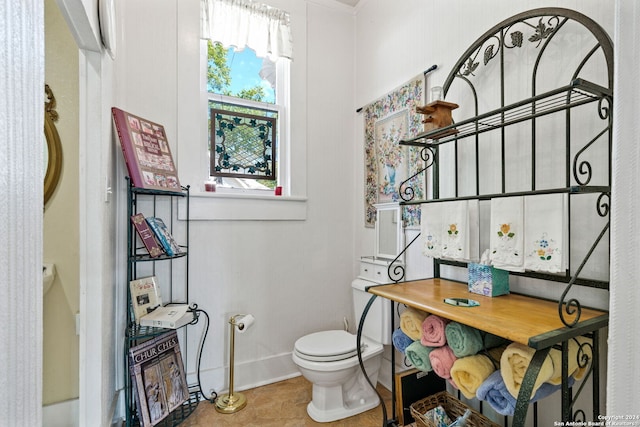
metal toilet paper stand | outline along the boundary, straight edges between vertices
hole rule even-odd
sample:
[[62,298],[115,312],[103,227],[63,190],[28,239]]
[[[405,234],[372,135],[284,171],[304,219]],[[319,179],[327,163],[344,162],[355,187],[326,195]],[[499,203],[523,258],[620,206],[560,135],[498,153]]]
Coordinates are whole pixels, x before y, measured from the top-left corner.
[[243,333],[250,327],[254,320],[253,315],[238,314],[233,316],[229,319],[230,329],[230,339],[229,376],[229,390],[227,394],[220,395],[215,401],[215,410],[221,413],[228,414],[237,412],[244,408],[247,404],[247,400],[244,394],[238,392],[234,394],[234,354],[235,336],[236,328],[239,333]]

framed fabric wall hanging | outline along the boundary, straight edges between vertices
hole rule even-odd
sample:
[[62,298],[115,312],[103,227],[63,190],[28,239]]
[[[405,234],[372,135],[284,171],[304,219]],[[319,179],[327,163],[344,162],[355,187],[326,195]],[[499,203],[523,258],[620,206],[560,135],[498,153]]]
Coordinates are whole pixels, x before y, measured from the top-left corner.
[[[424,198],[425,184],[421,178],[415,177],[405,184],[407,179],[423,168],[423,161],[420,156],[420,150],[415,147],[400,146],[399,141],[422,132],[422,115],[416,112],[416,107],[422,105],[424,97],[423,76],[418,76],[363,108],[365,131],[364,157],[365,186],[364,190],[365,216],[365,227],[374,227],[376,218],[375,204],[401,201],[400,195],[401,187],[409,185],[414,189],[416,199]],[[419,206],[408,206],[404,211],[405,226],[418,226],[420,217]]]

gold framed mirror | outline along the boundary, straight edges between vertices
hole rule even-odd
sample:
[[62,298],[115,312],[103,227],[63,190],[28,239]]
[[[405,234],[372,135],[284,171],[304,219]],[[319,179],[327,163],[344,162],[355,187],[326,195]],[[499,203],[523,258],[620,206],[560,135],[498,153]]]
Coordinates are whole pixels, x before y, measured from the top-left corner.
[[46,146],[43,147],[44,157],[43,167],[45,168],[44,189],[44,204],[46,204],[54,192],[60,178],[62,167],[62,149],[59,135],[54,122],[58,120],[58,114],[55,110],[56,105],[56,101],[52,91],[49,86],[45,84],[44,134],[45,138]]

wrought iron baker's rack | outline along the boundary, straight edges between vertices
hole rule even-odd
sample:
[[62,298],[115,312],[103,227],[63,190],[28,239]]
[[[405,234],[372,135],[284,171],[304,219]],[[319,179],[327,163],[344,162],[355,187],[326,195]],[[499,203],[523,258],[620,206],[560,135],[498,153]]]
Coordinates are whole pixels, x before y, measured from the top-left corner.
[[[564,283],[565,287],[557,301],[559,317],[567,332],[547,337],[535,337],[536,354],[531,363],[534,367],[524,380],[531,387],[538,371],[551,348],[557,348],[566,355],[569,341],[581,335],[591,338],[591,344],[580,345],[578,365],[584,367],[591,363],[589,375],[592,379],[592,418],[598,420],[600,405],[599,330],[608,325],[608,316],[595,322],[581,322],[582,304],[578,298],[570,295],[575,286],[609,291],[608,279],[586,277],[582,272],[596,249],[603,244],[608,256],[608,241],[611,181],[612,114],[613,86],[613,45],[607,33],[593,20],[578,12],[561,8],[543,8],[520,13],[494,26],[472,44],[453,67],[443,85],[445,97],[455,83],[465,85],[472,95],[469,99],[455,101],[473,105],[474,115],[445,127],[421,133],[399,143],[420,148],[423,168],[400,185],[401,206],[407,206],[458,200],[473,200],[486,201],[493,198],[563,193],[570,198],[580,194],[591,194],[595,199],[595,213],[579,212],[594,217],[590,227],[598,227],[597,235],[581,260],[561,274],[528,271],[511,274],[533,279]],[[565,132],[557,138],[564,139],[565,165],[564,186],[538,189],[536,175],[536,150],[539,144],[537,132],[545,116],[564,114]],[[584,31],[591,46],[576,66],[567,84],[538,93],[540,64],[553,43],[574,42],[576,29]],[[528,142],[531,151],[530,188],[507,191],[507,176],[505,172],[505,148],[510,142],[506,129],[521,123],[530,123],[531,133]],[[506,55],[528,46],[533,50],[529,80],[522,83],[531,89],[530,96],[516,102],[506,103],[505,73],[510,65]],[[497,167],[501,169],[500,191],[489,193],[482,193],[479,155],[483,133],[498,132],[501,157]],[[474,83],[476,75],[489,70],[497,74],[500,106],[481,112],[477,88]],[[471,144],[475,157],[475,190],[470,194],[460,194],[459,182],[460,168],[458,161],[462,144]],[[593,105],[592,119],[602,125],[577,149],[572,138],[572,125],[576,125],[573,111],[578,108],[588,108]],[[574,392],[568,385],[567,377],[562,379],[562,421],[587,421],[585,410],[575,408],[576,400],[583,390],[584,383]],[[433,188],[430,200],[415,200],[416,191],[411,186],[416,176],[424,178],[423,182]],[[512,425],[523,427],[530,401],[519,396]],[[434,277],[442,277],[444,265],[447,269],[467,266],[466,262],[441,259],[434,259]],[[453,176],[453,197],[440,197],[440,178],[444,173]],[[454,165],[451,169],[444,170],[439,157],[443,146],[453,146]],[[404,266],[391,262],[388,271],[389,278],[396,283],[406,280]],[[606,146],[607,158],[598,160],[596,166],[585,154],[602,144]],[[598,63],[601,79],[596,84],[583,76],[594,61]],[[419,235],[408,243],[396,260],[401,258],[407,250],[419,240]],[[595,180],[594,167],[606,167]],[[571,229],[571,210],[569,206],[569,233],[580,233]],[[563,360],[563,372],[567,372],[567,356]],[[537,426],[537,404],[533,421]],[[508,417],[503,422],[508,426]]]

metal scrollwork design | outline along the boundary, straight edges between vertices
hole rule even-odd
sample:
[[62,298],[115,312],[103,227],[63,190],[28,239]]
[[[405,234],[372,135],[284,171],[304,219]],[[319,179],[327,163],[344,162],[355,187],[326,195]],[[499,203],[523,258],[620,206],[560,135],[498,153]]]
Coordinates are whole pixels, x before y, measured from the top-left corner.
[[578,340],[574,340],[578,343],[579,347],[576,357],[577,359],[577,364],[580,369],[585,369],[589,364],[591,360],[593,353],[593,346],[589,341],[579,342]]
[[390,280],[396,283],[402,281],[405,275],[405,269],[403,265],[394,263],[399,257],[395,260],[389,265],[387,270],[388,276]]
[[[593,366],[587,371],[586,371],[594,355],[594,349],[592,343],[589,341],[581,341],[576,338],[572,338],[573,342],[577,345],[577,350],[575,354],[577,369],[584,372],[581,374],[582,382],[577,390],[574,388],[573,402],[575,403],[584,390],[587,378],[592,374]],[[572,415],[572,421],[585,422],[586,420],[586,413],[581,409],[577,409]],[[574,374],[570,372],[570,376]]]
[[[610,223],[607,222],[585,256],[582,262],[567,285],[560,298],[558,304],[558,310],[559,316],[564,325],[571,327],[575,326],[579,321],[581,316],[582,310],[581,304],[577,299],[573,298],[566,300],[567,295],[582,271],[582,270],[598,245],[606,233],[609,229]],[[565,313],[569,316],[573,316],[573,320],[569,320],[565,317]]]
[[[609,213],[610,204],[609,203],[610,193],[601,193],[598,197],[596,206],[597,212],[600,217],[606,217]],[[606,197],[606,201],[604,200]]]
[[531,43],[536,43],[535,48],[539,48],[543,42],[551,38],[560,26],[560,18],[557,16],[549,16],[545,21],[545,17],[540,17],[537,24],[530,23],[526,20],[516,22],[509,26],[504,28],[502,43],[499,37],[495,34],[485,40],[484,44],[475,50],[460,67],[458,71],[460,77],[475,76],[475,72],[481,64],[478,57],[483,51],[483,64],[486,66],[491,60],[497,56],[501,48],[510,49],[523,47],[523,44],[525,36],[523,31],[512,28],[520,24],[526,25],[534,30],[533,34],[526,39]]
[[[611,106],[611,98],[606,96],[601,98],[600,98],[598,102],[598,112],[599,116],[602,120],[606,120],[610,118]],[[606,101],[606,105],[604,105],[605,103]]]
[[[592,168],[590,162],[586,160],[579,160],[583,153],[593,145],[596,141],[610,130],[611,125],[610,123],[575,154],[573,161],[573,175],[576,182],[580,185],[588,185],[592,177]],[[598,103],[598,113],[601,119],[605,120],[609,118],[610,111],[609,102],[607,97],[602,97]],[[605,101],[607,101],[607,106],[603,105]]]
[[425,169],[426,169],[432,166],[435,162],[435,155],[434,148],[432,147],[425,147],[421,150],[420,155],[421,159],[425,162]]
[[[591,179],[592,175],[592,168],[590,162],[586,161],[581,161],[578,167],[577,163],[576,165],[577,159],[577,155],[574,159],[574,177],[577,182],[581,185],[588,185]],[[579,176],[584,176],[586,179],[581,180]]]
[[485,47],[484,54],[484,65],[486,66],[491,59],[492,59],[498,54],[499,48],[495,48],[494,46],[499,46],[499,39],[495,36],[493,36],[492,39],[497,39],[496,43],[489,43],[489,45]]
[[[576,325],[581,317],[582,309],[581,303],[577,299],[573,298],[569,299],[565,304],[564,298],[571,285],[569,285],[565,290],[561,299],[559,303],[559,316],[562,322],[568,327],[572,327]],[[573,316],[573,320],[567,320],[565,313],[569,316]]]
[[474,71],[476,70],[479,65],[479,62],[476,62],[477,55],[478,55],[480,51],[480,46],[477,51],[471,56],[468,59],[461,67],[460,72],[459,70],[460,75],[465,76],[473,75]]
[[504,44],[505,48],[513,48],[517,47],[518,48],[522,47],[524,37],[522,32],[520,31],[514,31],[510,33],[509,32],[510,38],[510,43],[508,43],[508,41],[505,37]]
[[[410,180],[417,175],[417,174],[404,181],[400,184],[399,190],[399,194],[400,198],[404,201],[411,201],[415,196],[415,192],[414,188],[410,185],[406,185],[409,180]],[[419,174],[425,170],[423,169],[418,172]]]
[[535,33],[527,39],[533,43],[537,42],[536,49],[546,39],[552,36],[558,27],[559,21],[559,16],[552,16],[547,19],[546,23],[544,22],[542,16],[539,20],[538,23],[535,27]]
[[416,237],[407,244],[404,248],[398,255],[389,265],[387,271],[388,278],[393,282],[397,283],[403,280],[405,276],[405,268],[401,263],[397,263],[400,259],[413,243],[421,236],[419,232]]
[[398,193],[401,199],[406,202],[413,200],[415,196],[415,191],[412,185],[408,183],[421,174],[434,164],[435,160],[435,155],[433,147],[424,147],[420,152],[420,156],[421,160],[425,163],[425,167],[420,169],[415,173],[411,176],[405,180],[401,182]]
[[586,415],[584,411],[580,409],[577,409],[573,415],[573,421],[580,424],[585,423],[586,425]]

